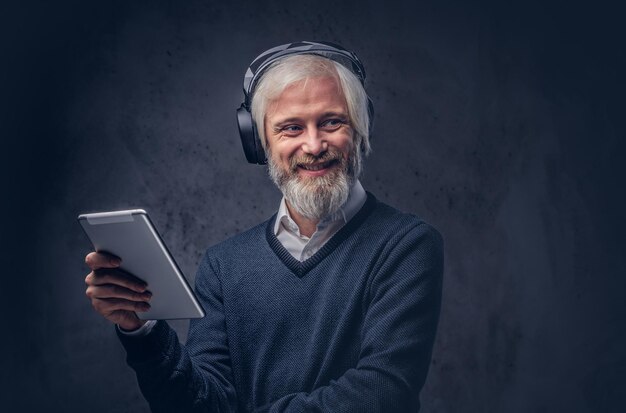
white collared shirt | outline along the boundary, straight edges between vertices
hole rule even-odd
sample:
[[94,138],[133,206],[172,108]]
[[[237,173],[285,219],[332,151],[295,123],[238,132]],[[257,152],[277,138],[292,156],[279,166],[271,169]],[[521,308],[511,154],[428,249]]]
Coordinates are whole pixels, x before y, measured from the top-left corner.
[[352,186],[346,203],[334,214],[321,220],[317,225],[316,230],[310,238],[304,235],[302,235],[297,225],[290,215],[284,197],[281,201],[274,225],[274,233],[279,241],[292,256],[301,262],[306,260],[312,256],[342,227],[358,212],[366,201],[367,195],[360,182],[357,179]]

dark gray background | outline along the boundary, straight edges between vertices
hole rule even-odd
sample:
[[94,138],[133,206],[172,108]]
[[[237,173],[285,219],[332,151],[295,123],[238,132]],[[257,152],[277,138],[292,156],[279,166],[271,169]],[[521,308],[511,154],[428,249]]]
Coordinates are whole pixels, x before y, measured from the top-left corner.
[[[278,206],[279,194],[266,177],[264,168],[246,164],[238,140],[234,109],[241,103],[241,82],[248,63],[260,52],[276,44],[303,39],[335,41],[358,52],[369,73],[368,89],[377,109],[373,149],[362,183],[381,200],[423,217],[442,231],[447,245],[443,310],[430,373],[421,397],[426,412],[557,412],[625,411],[626,368],[624,230],[624,80],[625,58],[621,10],[601,4],[504,2],[500,3],[428,2],[310,2],[254,1],[226,4],[204,1],[84,2],[56,1],[2,6],[2,230],[2,305],[3,325],[0,406],[1,411],[98,412],[148,411],[111,326],[94,313],[84,295],[84,256],[91,248],[75,219],[82,212],[135,207],[146,207],[190,281],[204,249],[267,218]],[[174,323],[184,340],[186,323]]]

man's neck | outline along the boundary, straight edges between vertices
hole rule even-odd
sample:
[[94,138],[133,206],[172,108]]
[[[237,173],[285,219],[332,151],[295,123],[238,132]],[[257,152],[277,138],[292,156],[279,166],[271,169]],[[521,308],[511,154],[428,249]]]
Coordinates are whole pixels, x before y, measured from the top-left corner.
[[305,217],[300,214],[293,208],[289,204],[289,202],[285,201],[288,210],[291,217],[298,227],[300,231],[300,234],[310,238],[314,234],[317,229],[317,225],[319,222],[319,220],[311,220]]

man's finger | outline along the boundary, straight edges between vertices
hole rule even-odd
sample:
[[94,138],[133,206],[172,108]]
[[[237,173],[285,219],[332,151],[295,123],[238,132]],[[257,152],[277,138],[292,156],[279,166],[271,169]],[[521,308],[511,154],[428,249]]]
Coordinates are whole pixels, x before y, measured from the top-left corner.
[[147,284],[138,278],[118,270],[95,270],[86,276],[85,283],[89,286],[93,286],[113,284],[141,293],[145,292],[147,288]]
[[134,291],[118,285],[110,284],[104,285],[90,285],[86,290],[86,294],[90,299],[113,298],[119,298],[133,301],[148,302],[152,296],[151,292],[147,291],[142,293]]
[[121,263],[121,259],[111,254],[100,252],[90,252],[85,258],[85,262],[87,266],[93,270],[103,268],[114,268],[118,267]]
[[92,298],[92,304],[95,310],[106,317],[119,310],[134,312],[147,312],[150,308],[150,304],[143,302],[132,301],[119,298]]

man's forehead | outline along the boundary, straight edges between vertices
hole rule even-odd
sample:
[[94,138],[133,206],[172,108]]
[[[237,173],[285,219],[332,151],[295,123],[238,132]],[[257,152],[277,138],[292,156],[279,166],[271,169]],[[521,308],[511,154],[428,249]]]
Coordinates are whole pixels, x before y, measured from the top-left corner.
[[[301,121],[308,117],[306,113],[293,111],[293,113],[274,113],[269,119],[272,125],[279,125],[292,122]],[[330,109],[329,111],[316,113],[315,117],[320,119],[335,118],[339,118],[344,119],[348,117],[347,111],[341,110],[334,111]]]
[[279,111],[280,112],[291,109],[305,109],[309,108],[312,110],[334,112],[343,112],[347,110],[345,97],[343,92],[337,79],[330,77],[325,77],[321,78],[308,78],[293,83],[289,85],[274,99],[269,102],[269,112]]

